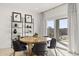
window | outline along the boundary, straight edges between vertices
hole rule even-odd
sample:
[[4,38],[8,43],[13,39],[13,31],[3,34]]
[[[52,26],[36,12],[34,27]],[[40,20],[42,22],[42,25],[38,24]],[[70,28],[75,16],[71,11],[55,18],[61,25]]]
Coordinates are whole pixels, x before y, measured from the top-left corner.
[[62,40],[68,40],[68,19],[60,19],[59,22],[59,39]]
[[59,21],[59,29],[60,35],[67,35],[68,25],[68,19],[62,19],[60,20]]
[[47,35],[50,37],[54,37],[54,20],[48,20],[47,23]]
[[[47,34],[49,37],[56,37],[56,39],[63,40],[67,40],[68,38],[68,19],[59,19],[61,20],[56,20],[56,22],[53,21],[55,20],[47,20],[47,28],[46,31],[47,29]],[[55,25],[55,26],[54,27],[54,25]],[[56,35],[57,36],[55,36],[55,35]]]

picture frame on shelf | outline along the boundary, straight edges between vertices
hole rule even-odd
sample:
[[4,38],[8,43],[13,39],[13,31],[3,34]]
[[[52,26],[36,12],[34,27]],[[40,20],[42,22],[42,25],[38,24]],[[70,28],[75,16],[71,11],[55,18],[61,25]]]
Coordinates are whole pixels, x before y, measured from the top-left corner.
[[13,20],[11,21],[16,22],[21,22],[21,13],[16,12],[12,12],[12,18]]
[[32,23],[32,15],[29,15],[25,14],[25,23]]

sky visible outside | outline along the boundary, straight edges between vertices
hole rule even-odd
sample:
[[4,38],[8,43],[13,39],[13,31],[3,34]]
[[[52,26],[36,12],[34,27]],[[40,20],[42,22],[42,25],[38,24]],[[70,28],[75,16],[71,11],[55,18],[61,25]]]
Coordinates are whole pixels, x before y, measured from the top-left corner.
[[49,27],[54,28],[54,21],[52,20],[48,21],[47,22],[47,29]]
[[[59,28],[68,28],[67,23],[68,25],[68,19],[62,19],[64,20],[59,20]],[[51,20],[47,22],[47,27],[51,27],[54,28],[54,22],[55,21]]]
[[68,19],[62,19],[64,20],[60,20],[59,24],[59,28],[68,28]]

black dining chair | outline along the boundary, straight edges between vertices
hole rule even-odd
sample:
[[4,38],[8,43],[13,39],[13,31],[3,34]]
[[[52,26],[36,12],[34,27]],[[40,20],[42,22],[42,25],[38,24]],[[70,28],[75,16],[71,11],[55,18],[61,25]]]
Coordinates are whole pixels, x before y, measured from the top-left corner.
[[37,45],[36,43],[32,49],[32,52],[38,56],[42,56],[46,55],[46,43],[37,43]]
[[56,55],[57,57],[56,46],[56,39],[54,38],[53,37],[50,41],[50,46],[47,47],[50,49],[54,49]]
[[27,48],[25,44],[20,43],[20,41],[18,40],[12,40],[14,52],[13,54],[15,57],[15,52],[19,51],[23,51],[27,50]]

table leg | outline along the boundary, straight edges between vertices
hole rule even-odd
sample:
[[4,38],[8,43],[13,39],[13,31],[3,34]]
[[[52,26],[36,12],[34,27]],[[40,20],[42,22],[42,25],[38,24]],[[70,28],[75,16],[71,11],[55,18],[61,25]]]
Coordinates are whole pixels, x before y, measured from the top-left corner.
[[32,54],[32,44],[28,44],[28,49],[29,51],[28,50],[30,57]]

